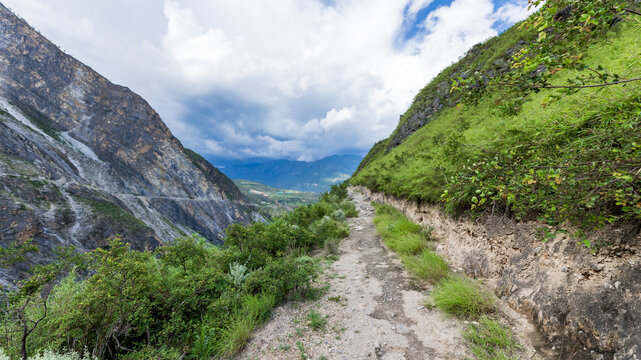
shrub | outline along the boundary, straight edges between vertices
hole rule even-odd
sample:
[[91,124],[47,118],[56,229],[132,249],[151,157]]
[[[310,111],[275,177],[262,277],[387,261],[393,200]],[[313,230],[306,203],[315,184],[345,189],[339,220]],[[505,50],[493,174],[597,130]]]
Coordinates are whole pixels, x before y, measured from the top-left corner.
[[346,217],[345,213],[342,209],[339,209],[335,210],[332,216],[335,220],[343,221]]
[[247,267],[245,265],[235,262],[229,265],[229,274],[234,285],[239,286],[243,284],[246,279],[249,275],[247,271]]
[[318,221],[314,222],[310,227],[310,231],[314,239],[314,247],[322,246],[327,240],[332,239],[340,239],[345,237],[349,235],[349,229],[344,223],[334,220],[328,216],[324,216],[323,218]]
[[468,317],[476,317],[482,314],[493,312],[494,310],[495,299],[491,293],[474,280],[457,276],[452,276],[441,280],[432,292],[432,296],[436,307],[445,312],[459,316]]
[[309,289],[312,281],[316,276],[316,266],[310,261],[306,259],[296,258],[285,258],[278,261],[272,260],[262,269],[256,271],[249,275],[245,282],[245,289],[252,294],[273,294],[279,302],[293,291],[304,292]]

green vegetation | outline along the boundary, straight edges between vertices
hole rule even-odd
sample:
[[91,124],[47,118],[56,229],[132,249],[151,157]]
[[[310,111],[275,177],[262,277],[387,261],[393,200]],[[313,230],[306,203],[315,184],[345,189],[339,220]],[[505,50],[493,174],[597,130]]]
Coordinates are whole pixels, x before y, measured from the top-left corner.
[[301,341],[297,341],[296,344],[297,348],[299,349],[300,355],[300,359],[303,360],[307,359],[308,357],[305,350],[304,345]]
[[96,216],[109,218],[118,224],[122,224],[125,230],[136,231],[142,231],[149,230],[148,226],[141,220],[137,218],[132,214],[117,205],[103,200],[90,198],[79,198],[80,201],[87,204],[91,207],[93,214]]
[[[515,341],[509,329],[503,326],[500,321],[487,315],[495,312],[495,297],[477,281],[460,275],[449,274],[449,267],[443,258],[427,248],[426,240],[430,231],[426,231],[416,224],[412,222],[392,206],[378,203],[373,203],[376,210],[375,224],[386,244],[392,244],[400,255],[403,263],[414,276],[437,284],[426,301],[425,307],[430,308],[435,307],[446,313],[470,320],[479,320],[470,323],[465,331],[464,336],[469,343],[473,354],[479,359],[513,359],[512,355],[520,348],[519,344]],[[406,238],[408,244],[414,244],[416,236],[422,236],[424,243],[422,250],[418,253],[415,246],[404,244]]]
[[60,142],[64,141],[63,140],[60,134],[60,131],[50,124],[50,120],[49,120],[44,117],[36,110],[26,106],[24,107],[20,107],[21,111],[29,121],[43,132],[52,138]]
[[423,235],[422,227],[412,222],[390,205],[374,203],[377,215],[374,220],[378,232],[383,238],[386,245],[393,251],[397,252],[402,255],[415,255],[421,253],[427,246],[427,238]]
[[425,249],[418,255],[402,255],[401,258],[402,262],[407,268],[409,272],[414,274],[419,278],[428,280],[432,282],[436,282],[447,276],[449,271],[449,267],[445,260],[439,255],[433,251]]
[[[638,222],[641,218],[641,161],[641,83],[631,82],[626,84],[576,90],[557,96],[556,90],[540,89],[524,92],[518,100],[514,96],[514,90],[493,86],[474,102],[458,107],[446,107],[436,113],[428,123],[386,154],[385,147],[377,144],[366,158],[370,160],[350,181],[374,190],[420,202],[442,203],[449,213],[477,216],[486,213],[508,214],[518,220],[540,219],[555,227],[567,222],[587,231],[612,223]],[[607,34],[589,39],[581,57],[581,63],[594,70],[601,66],[622,79],[641,75],[641,43],[639,18],[624,17],[622,22],[608,28]],[[548,82],[563,83],[584,75],[585,68],[568,66],[546,77]],[[513,41],[505,33],[492,41],[495,46],[505,47]],[[415,102],[427,96],[419,94]]]
[[[331,193],[324,194],[318,203],[299,207],[285,216],[276,218],[271,224],[258,223],[248,226],[232,225],[227,230],[225,247],[215,247],[198,235],[182,237],[151,252],[132,251],[127,243],[118,238],[111,239],[106,247],[73,257],[70,250],[60,256],[60,262],[47,267],[35,267],[27,279],[17,284],[15,290],[3,289],[0,325],[3,336],[0,345],[9,356],[27,358],[45,350],[60,352],[70,351],[108,359],[199,359],[228,357],[242,348],[256,326],[267,319],[273,307],[289,299],[316,298],[320,292],[312,286],[320,267],[321,259],[308,256],[308,252],[323,248],[327,241],[348,235],[348,227],[335,213],[355,214],[355,207],[343,197],[345,186],[335,186]],[[3,250],[0,260],[5,263],[21,261],[24,254],[35,249],[28,243]],[[314,311],[309,315],[310,326],[319,330],[325,326],[326,319]],[[94,206],[107,216],[116,216],[109,207],[97,202]]]
[[280,189],[272,187],[253,181],[239,179],[235,179],[234,182],[245,196],[247,196],[253,203],[257,205],[262,215],[268,218],[284,214],[299,206],[310,204],[318,201],[320,194],[314,193],[291,190]]
[[[29,360],[98,360],[97,358],[92,356],[88,354],[81,355],[75,352],[57,353],[50,350],[45,351],[37,354],[29,358]],[[0,360],[11,360],[5,353],[1,347],[0,350]]]
[[319,330],[324,330],[327,323],[327,316],[324,316],[315,310],[314,309],[310,309],[309,313],[306,315],[307,321],[308,326],[314,330],[318,331]]
[[467,328],[464,333],[464,338],[472,344],[471,349],[474,355],[481,360],[486,360],[494,359],[499,360],[506,359],[517,359],[511,355],[514,349],[520,348],[519,344],[513,340],[513,336],[510,330],[504,326],[496,319],[484,315],[479,318],[478,322],[469,323]]
[[386,245],[392,250],[400,254],[402,262],[407,268],[409,272],[418,278],[426,280],[434,283],[447,276],[449,268],[445,260],[433,251],[428,248],[429,231],[414,223],[393,207],[385,204],[375,203],[376,215],[374,222],[379,233],[383,238]]
[[479,283],[471,279],[459,276],[451,276],[440,281],[432,292],[432,296],[436,307],[441,310],[448,313],[463,317],[470,317],[474,318],[484,314],[493,312],[495,309],[495,300],[492,294]]

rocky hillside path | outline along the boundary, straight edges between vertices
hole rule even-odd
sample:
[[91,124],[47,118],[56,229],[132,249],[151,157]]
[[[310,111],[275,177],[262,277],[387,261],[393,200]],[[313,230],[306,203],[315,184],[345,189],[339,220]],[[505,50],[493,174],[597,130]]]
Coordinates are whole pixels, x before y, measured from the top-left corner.
[[[373,224],[374,210],[367,198],[360,193],[350,192],[360,215],[350,220],[351,236],[342,240],[339,249],[339,259],[330,265],[323,275],[330,288],[318,301],[291,302],[274,310],[271,320],[254,333],[245,348],[236,358],[241,359],[453,359],[461,359],[468,356],[465,344],[461,336],[462,322],[433,309],[426,308],[423,303],[428,290],[425,285],[412,279],[402,266],[397,256],[386,249]],[[325,330],[314,330],[309,326],[307,315],[312,309],[326,317]]]

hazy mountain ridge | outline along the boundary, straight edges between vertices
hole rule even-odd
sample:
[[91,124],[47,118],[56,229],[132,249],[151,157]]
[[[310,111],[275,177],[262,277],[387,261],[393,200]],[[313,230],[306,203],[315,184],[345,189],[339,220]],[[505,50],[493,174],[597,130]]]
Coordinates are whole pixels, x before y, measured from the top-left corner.
[[310,192],[320,192],[327,191],[331,185],[347,180],[356,169],[362,157],[354,155],[333,155],[312,162],[284,160],[286,159],[258,162],[242,163],[244,162],[220,161],[224,165],[220,170],[232,179],[245,179],[259,182],[263,184],[279,188]]
[[[53,256],[52,249],[58,245],[77,245],[81,250],[101,246],[108,237],[120,234],[137,249],[151,248],[185,233],[198,232],[211,241],[218,241],[221,231],[232,222],[248,223],[261,218],[246,201],[234,184],[204,159],[185,149],[144,99],[124,87],[116,85],[73,58],[67,55],[0,4],[0,103],[2,110],[0,126],[0,174],[4,185],[0,192],[0,205],[4,209],[0,218],[0,240],[3,245],[32,238],[43,250],[30,261],[43,262]],[[16,272],[2,274],[3,280],[16,276]]]

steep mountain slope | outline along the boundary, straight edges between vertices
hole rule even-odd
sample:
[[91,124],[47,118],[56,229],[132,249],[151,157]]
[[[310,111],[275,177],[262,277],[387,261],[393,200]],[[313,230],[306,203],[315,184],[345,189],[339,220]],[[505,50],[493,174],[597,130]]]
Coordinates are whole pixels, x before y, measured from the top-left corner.
[[[371,189],[373,198],[393,204],[418,222],[434,228],[434,235],[441,236],[439,249],[452,262],[472,275],[486,278],[500,296],[518,310],[531,316],[544,336],[557,344],[569,344],[562,358],[632,359],[641,357],[641,340],[637,335],[641,329],[641,284],[638,275],[641,264],[641,103],[641,85],[639,80],[608,86],[599,83],[638,78],[641,74],[641,44],[639,16],[619,11],[610,21],[598,25],[607,30],[581,47],[577,45],[572,56],[581,61],[582,66],[551,68],[534,63],[530,74],[534,84],[540,74],[549,72],[551,85],[562,87],[582,82],[588,72],[594,87],[569,89],[530,88],[510,82],[488,85],[483,96],[464,102],[465,92],[473,93],[478,87],[465,88],[462,95],[450,86],[476,72],[491,78],[501,72],[487,73],[487,68],[509,61],[503,71],[510,71],[511,58],[503,55],[520,51],[532,37],[517,28],[474,48],[469,55],[447,69],[419,93],[392,135],[374,146],[349,182]],[[591,22],[587,15],[572,24],[572,7],[553,15],[556,22],[568,21],[568,32]],[[554,31],[541,26],[538,39],[555,36]],[[607,2],[556,2],[588,6]]]
[[327,191],[331,185],[344,181],[350,177],[357,167],[362,158],[354,155],[332,155],[319,160],[309,162],[284,160],[278,160],[263,162],[242,163],[221,161],[225,165],[221,169],[227,176],[233,179],[245,179],[259,182],[274,187],[309,192],[320,192]]
[[[237,187],[207,161],[184,148],[145,100],[124,87],[115,85],[75,59],[67,55],[0,4],[0,176],[2,180],[0,191],[0,245],[33,238],[42,250],[30,260],[41,264],[53,256],[53,249],[58,245],[75,245],[84,250],[103,245],[108,237],[120,234],[137,249],[152,248],[184,233],[197,232],[216,243],[223,228],[234,222],[248,223],[261,217],[246,202]],[[3,270],[2,280],[16,277],[21,269]]]

